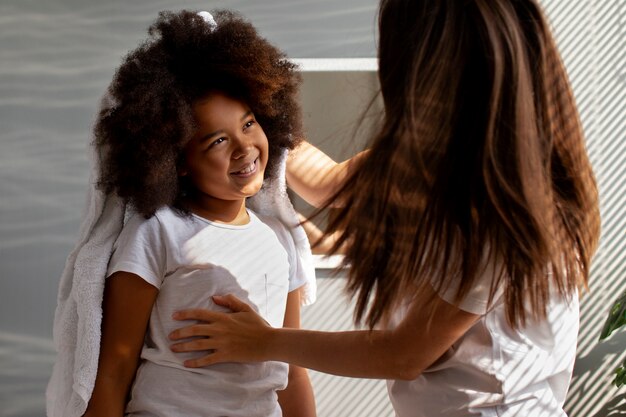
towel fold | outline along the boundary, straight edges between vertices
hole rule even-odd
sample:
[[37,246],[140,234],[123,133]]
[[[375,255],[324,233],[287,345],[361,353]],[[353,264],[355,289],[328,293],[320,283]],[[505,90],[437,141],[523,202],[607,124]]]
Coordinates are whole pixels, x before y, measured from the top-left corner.
[[247,200],[247,206],[258,213],[279,219],[290,231],[296,247],[298,263],[297,273],[306,278],[306,283],[302,289],[301,295],[302,305],[308,305],[314,303],[316,299],[316,286],[314,262],[308,238],[293,206],[287,194],[286,175],[286,166],[288,151],[284,150],[279,161],[276,178],[266,180],[261,191]]
[[[78,417],[84,414],[95,384],[100,346],[102,311],[101,306],[108,263],[116,240],[122,229],[127,211],[125,204],[114,194],[106,194],[95,188],[99,175],[100,156],[92,146],[90,184],[87,196],[86,207],[81,224],[77,243],[68,257],[60,281],[53,328],[53,339],[58,354],[46,392],[46,411],[48,417]],[[291,231],[298,255],[298,272],[306,278],[302,300],[303,304],[312,304],[316,297],[315,271],[308,239],[298,220],[296,213],[287,195],[285,176],[287,150],[280,160],[278,178],[266,181],[261,191],[248,201],[248,206],[259,213],[276,217]]]

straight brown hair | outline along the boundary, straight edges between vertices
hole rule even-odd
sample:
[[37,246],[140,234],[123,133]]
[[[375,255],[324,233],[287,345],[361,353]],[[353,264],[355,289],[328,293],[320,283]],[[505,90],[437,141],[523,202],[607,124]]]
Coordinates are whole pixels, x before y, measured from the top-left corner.
[[535,0],[381,0],[379,14],[379,77],[385,110],[384,121],[370,144],[370,151],[329,204],[342,203],[327,231],[343,230],[335,248],[346,245],[345,264],[349,264],[348,290],[356,299],[355,321],[374,326],[389,315],[400,303],[424,295],[427,284],[439,291],[456,288],[456,303],[462,300],[488,265],[499,265],[491,287],[490,303],[501,290],[508,320],[513,327],[523,326],[529,318],[540,319],[546,317],[546,306],[553,293],[569,298],[587,283],[591,259],[597,244],[600,228],[597,188],[586,150],[582,128],[566,73],[543,13]]

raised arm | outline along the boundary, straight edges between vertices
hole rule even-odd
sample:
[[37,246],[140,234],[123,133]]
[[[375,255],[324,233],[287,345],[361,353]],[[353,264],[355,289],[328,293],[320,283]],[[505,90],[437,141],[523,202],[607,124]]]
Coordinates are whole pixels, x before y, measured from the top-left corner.
[[104,294],[101,345],[98,368],[94,390],[84,417],[123,417],[128,393],[135,375],[144,338],[149,318],[158,290],[138,276],[127,272],[117,272],[107,279]]
[[290,152],[288,160],[286,173],[288,186],[308,203],[316,207],[320,207],[339,189],[354,167],[356,162],[368,152],[366,150],[339,164],[319,149],[307,142],[303,142],[298,148]]

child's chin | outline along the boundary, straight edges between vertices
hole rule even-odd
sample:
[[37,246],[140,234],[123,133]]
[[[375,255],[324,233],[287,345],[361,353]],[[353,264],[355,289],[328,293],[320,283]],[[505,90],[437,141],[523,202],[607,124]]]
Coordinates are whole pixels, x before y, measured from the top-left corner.
[[263,180],[261,178],[261,180],[250,185],[245,191],[246,197],[252,197],[258,193],[261,189],[263,184]]

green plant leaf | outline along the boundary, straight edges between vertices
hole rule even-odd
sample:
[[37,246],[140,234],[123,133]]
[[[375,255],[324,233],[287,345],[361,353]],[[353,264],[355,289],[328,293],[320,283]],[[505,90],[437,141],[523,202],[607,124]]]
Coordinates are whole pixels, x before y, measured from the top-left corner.
[[[626,325],[626,291],[615,301],[610,310],[609,315],[603,327],[599,341],[603,340],[608,337],[616,330],[622,326]],[[626,378],[626,375],[623,376]]]
[[621,366],[616,369],[615,372],[616,375],[613,381],[613,384],[619,388],[620,387],[626,384],[626,359],[625,359]]

